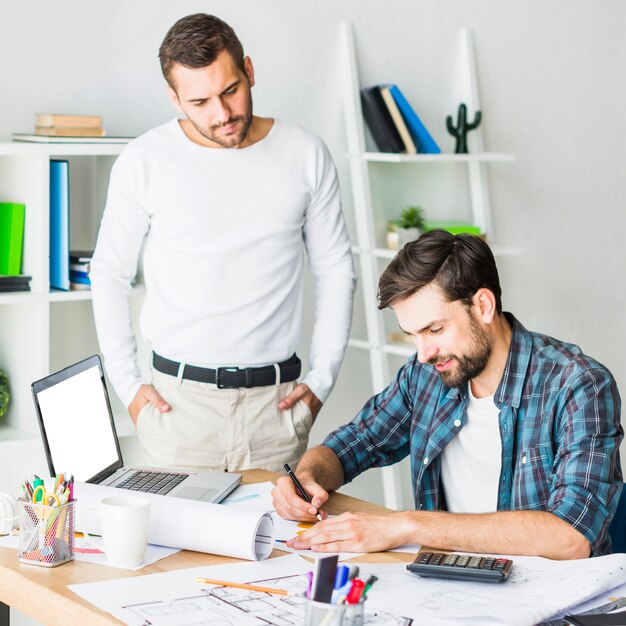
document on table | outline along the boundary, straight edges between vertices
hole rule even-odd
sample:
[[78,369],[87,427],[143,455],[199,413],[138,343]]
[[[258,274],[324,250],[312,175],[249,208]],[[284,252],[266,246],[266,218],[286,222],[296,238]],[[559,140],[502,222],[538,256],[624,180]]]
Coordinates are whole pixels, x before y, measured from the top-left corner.
[[[304,624],[304,594],[309,583],[305,573],[311,570],[311,564],[295,554],[254,563],[240,563],[203,567],[96,583],[90,583],[68,586],[74,593],[125,623],[134,626],[161,626],[201,624],[216,624],[244,626],[261,626],[269,624]],[[232,582],[247,583],[287,590],[292,594],[288,597],[230,587],[196,583],[196,576]],[[378,615],[367,621],[368,626],[391,626],[408,625],[412,622],[381,610]]]
[[[555,561],[534,557],[514,557],[514,569],[508,581],[499,584],[477,583],[421,578],[407,572],[402,564],[360,564],[362,575],[376,574],[379,579],[368,594],[365,610],[367,626],[411,625],[412,621],[432,625],[459,624],[522,626],[536,624],[626,582],[626,555],[619,554],[575,561]],[[209,566],[119,580],[73,585],[69,588],[84,599],[128,624],[138,626],[148,623],[158,626],[174,623],[173,618],[185,612],[185,621],[175,621],[179,624],[209,623],[211,619],[240,625],[276,623],[277,616],[282,616],[283,623],[302,623],[304,592],[307,585],[306,572],[311,569],[311,564],[293,554],[260,562]],[[232,588],[198,584],[195,580],[199,576],[234,582],[251,583],[290,591],[294,595],[286,597]]]
[[[430,624],[448,623],[485,625],[490,624],[505,624],[509,626],[533,625],[568,611],[572,607],[626,582],[626,554],[614,555],[571,561],[556,561],[535,557],[512,556],[514,563],[512,572],[507,582],[495,584],[466,582],[421,578],[407,572],[386,573],[380,576],[368,601],[370,607],[404,614]],[[368,563],[363,570],[375,572],[376,566]]]

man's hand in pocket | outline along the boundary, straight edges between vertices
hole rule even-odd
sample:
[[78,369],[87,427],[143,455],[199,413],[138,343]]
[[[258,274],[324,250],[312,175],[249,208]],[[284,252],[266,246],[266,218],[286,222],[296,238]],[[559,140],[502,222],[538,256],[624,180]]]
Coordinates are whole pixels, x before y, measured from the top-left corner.
[[152,385],[142,384],[135,397],[127,408],[134,424],[136,425],[139,413],[144,406],[149,403],[153,404],[157,409],[163,413],[169,411],[171,408],[169,404],[164,400]]

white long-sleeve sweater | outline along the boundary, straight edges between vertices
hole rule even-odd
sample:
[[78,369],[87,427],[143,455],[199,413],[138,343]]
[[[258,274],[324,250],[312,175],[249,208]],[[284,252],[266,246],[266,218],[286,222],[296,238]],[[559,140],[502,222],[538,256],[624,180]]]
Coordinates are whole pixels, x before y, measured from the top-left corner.
[[130,404],[143,380],[138,366],[128,298],[145,238],[143,265],[146,293],[140,320],[142,334],[158,354],[176,361],[205,367],[266,365],[288,359],[299,343],[303,301],[304,249],[315,281],[315,320],[311,342],[309,370],[303,380],[323,402],[336,380],[349,335],[355,280],[349,241],[341,208],[336,171],[328,150],[318,136],[276,120],[267,137],[244,149],[212,149],[192,143],[175,119],[130,142],[112,168],[108,197],[91,268],[94,313],[100,345],[111,382],[125,405]]

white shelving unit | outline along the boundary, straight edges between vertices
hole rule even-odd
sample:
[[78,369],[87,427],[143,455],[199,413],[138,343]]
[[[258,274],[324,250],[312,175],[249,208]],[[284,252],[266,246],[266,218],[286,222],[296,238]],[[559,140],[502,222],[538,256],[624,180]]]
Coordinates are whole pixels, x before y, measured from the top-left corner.
[[[0,201],[23,203],[26,207],[22,273],[32,276],[30,293],[0,293],[0,368],[8,373],[11,391],[11,403],[0,427],[0,454],[3,470],[0,476],[0,491],[13,491],[25,476],[36,471],[47,474],[30,388],[33,381],[99,351],[93,318],[90,291],[68,292],[49,290],[49,163],[51,159],[67,159],[70,164],[70,247],[74,249],[93,249],[104,207],[111,166],[125,145],[100,143],[70,144],[36,144],[9,142],[0,144]],[[124,408],[112,394],[119,434],[123,437],[133,433]],[[137,315],[143,295],[143,289],[140,285],[135,290],[132,300],[133,312]]]
[[[377,207],[373,207],[370,174],[370,164],[386,164],[388,168],[398,164],[414,164],[416,168],[424,164],[439,164],[443,167],[452,164],[467,164],[468,186],[473,222],[488,234],[490,246],[496,256],[521,254],[520,248],[502,247],[494,245],[486,166],[491,163],[507,163],[515,160],[512,154],[484,152],[480,126],[467,137],[471,154],[422,154],[412,155],[371,152],[366,149],[364,126],[360,98],[360,84],[353,31],[350,23],[342,23],[343,98],[356,231],[356,242],[353,249],[360,270],[365,309],[366,339],[351,338],[349,345],[354,348],[366,350],[369,354],[372,387],[374,393],[383,389],[390,381],[389,355],[407,357],[415,352],[411,345],[387,342],[383,313],[376,308],[376,297],[381,261],[393,258],[397,252],[377,246],[375,218]],[[470,115],[480,109],[471,32],[463,28],[460,35],[460,74],[456,79]],[[382,469],[383,485],[386,507],[400,509],[402,502],[400,482],[397,465]]]

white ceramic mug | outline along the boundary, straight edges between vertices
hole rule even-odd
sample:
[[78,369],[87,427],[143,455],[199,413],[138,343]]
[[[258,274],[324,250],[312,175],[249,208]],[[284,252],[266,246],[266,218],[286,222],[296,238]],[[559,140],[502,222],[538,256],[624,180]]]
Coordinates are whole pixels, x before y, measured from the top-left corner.
[[[93,512],[97,513],[101,519],[102,545],[98,546],[106,555],[108,563],[115,567],[131,567],[139,565],[143,562],[148,540],[150,502],[147,498],[125,495],[105,498],[101,501],[99,509],[89,509],[86,513]],[[85,536],[89,538],[89,534],[85,531]]]

